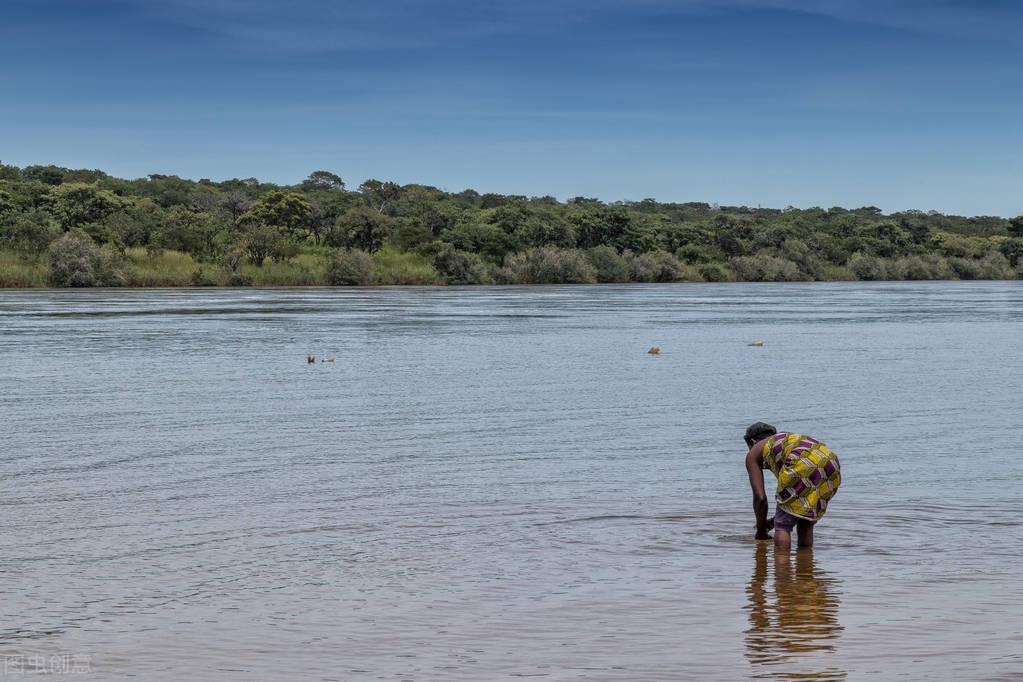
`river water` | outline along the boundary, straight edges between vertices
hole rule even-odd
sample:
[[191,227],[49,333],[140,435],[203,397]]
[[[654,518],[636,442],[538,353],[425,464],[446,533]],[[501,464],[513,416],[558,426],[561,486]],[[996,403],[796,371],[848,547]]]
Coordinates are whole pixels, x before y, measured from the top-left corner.
[[[0,675],[76,673],[97,680],[489,680],[529,677],[557,680],[922,679],[1023,680],[1023,467],[1020,456],[1023,403],[1023,282],[359,289],[0,291],[0,453],[3,457],[0,576]],[[741,431],[755,419],[816,436],[840,454],[844,485],[818,528],[814,550],[781,557],[755,541]]]

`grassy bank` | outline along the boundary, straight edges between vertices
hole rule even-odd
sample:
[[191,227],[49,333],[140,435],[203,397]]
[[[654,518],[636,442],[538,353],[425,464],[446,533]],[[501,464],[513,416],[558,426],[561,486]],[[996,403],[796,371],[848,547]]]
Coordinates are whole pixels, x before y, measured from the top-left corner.
[[0,288],[42,288],[50,285],[50,268],[43,258],[39,257],[24,258],[15,253],[0,251]]

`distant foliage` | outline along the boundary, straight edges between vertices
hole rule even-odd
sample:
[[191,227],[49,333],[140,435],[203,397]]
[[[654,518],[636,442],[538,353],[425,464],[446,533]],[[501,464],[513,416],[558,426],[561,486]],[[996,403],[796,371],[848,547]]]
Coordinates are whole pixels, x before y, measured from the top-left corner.
[[319,169],[294,186],[281,186],[249,177],[218,182],[155,174],[132,181],[112,177],[100,170],[38,165],[23,167],[0,164],[0,269],[0,282],[13,287],[38,280],[40,268],[47,268],[52,280],[80,286],[124,282],[144,286],[165,283],[176,286],[216,283],[274,285],[338,282],[389,284],[582,283],[858,280],[1017,278],[1023,271],[1023,217],[957,216],[917,210],[886,214],[876,207],[779,209],[713,205],[701,202],[661,203],[651,199],[607,203],[594,198],[576,197],[564,202],[550,196],[528,197],[463,190],[451,192],[428,186],[369,179],[351,190],[339,174]]

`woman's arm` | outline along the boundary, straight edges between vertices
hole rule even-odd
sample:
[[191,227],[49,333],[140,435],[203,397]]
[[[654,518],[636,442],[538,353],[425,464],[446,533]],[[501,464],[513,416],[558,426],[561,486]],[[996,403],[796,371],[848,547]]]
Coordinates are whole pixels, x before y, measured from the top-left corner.
[[766,496],[764,478],[762,466],[762,451],[763,445],[760,441],[752,447],[746,457],[746,465],[753,496],[753,508],[756,518],[756,539],[769,539],[768,530],[768,501]]

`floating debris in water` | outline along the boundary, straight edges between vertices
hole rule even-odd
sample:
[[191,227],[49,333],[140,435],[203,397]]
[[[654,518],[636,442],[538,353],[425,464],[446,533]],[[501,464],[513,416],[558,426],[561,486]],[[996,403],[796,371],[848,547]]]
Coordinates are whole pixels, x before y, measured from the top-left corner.
[[660,347],[658,346],[653,346],[648,350],[648,354],[655,355],[659,355],[661,351]]
[[307,355],[307,364],[313,364],[317,361],[313,355]]
[[764,341],[754,341],[754,342],[747,344],[751,347],[763,347],[764,345]]
[[326,358],[321,360],[321,362],[328,363],[333,363],[335,362],[335,358],[331,357],[330,358]]

